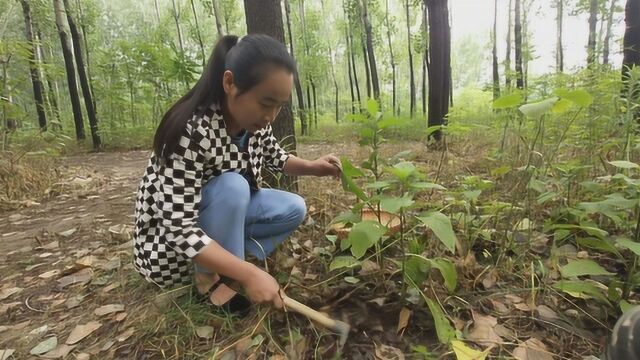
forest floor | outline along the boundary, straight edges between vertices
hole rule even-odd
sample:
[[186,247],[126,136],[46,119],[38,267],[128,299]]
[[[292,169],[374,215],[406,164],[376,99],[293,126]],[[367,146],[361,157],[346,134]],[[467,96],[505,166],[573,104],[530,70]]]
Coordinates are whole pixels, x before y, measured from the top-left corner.
[[[282,313],[259,307],[246,319],[231,319],[198,302],[190,286],[164,293],[145,281],[132,268],[131,237],[135,191],[148,158],[148,151],[130,151],[70,155],[60,159],[56,167],[60,180],[50,187],[47,199],[33,199],[18,209],[0,215],[0,360],[12,351],[16,360],[35,357],[81,359],[233,359],[335,358],[338,351],[335,336],[299,315]],[[433,321],[424,302],[414,304],[401,296],[395,270],[368,260],[357,273],[361,280],[354,284],[325,270],[335,248],[324,236],[332,218],[355,203],[355,197],[343,191],[340,183],[328,178],[300,178],[299,192],[306,199],[309,215],[305,222],[267,266],[286,288],[290,296],[351,324],[352,329],[341,356],[346,359],[374,359],[429,358],[428,351],[453,359],[453,353],[438,343]],[[511,283],[500,289],[486,282],[499,282],[496,276],[486,277],[485,269],[468,259],[455,259],[464,290],[447,300],[456,304],[456,310],[448,315],[458,331],[466,331],[473,318],[476,330],[483,323],[486,336],[498,339],[491,354],[508,359],[517,345],[529,338],[529,359],[571,358],[597,354],[603,342],[604,334],[582,329],[560,319],[550,307],[526,300],[528,287]],[[439,175],[442,185],[456,181],[457,176],[487,173],[489,168],[484,165],[486,147],[462,142],[450,148]],[[332,143],[315,142],[299,144],[300,157],[312,159],[330,153],[350,158],[356,164],[366,159],[368,152],[355,142]],[[388,158],[401,151],[413,150],[415,164],[433,179],[441,159],[441,153],[430,151],[420,142],[384,144],[381,155]]]

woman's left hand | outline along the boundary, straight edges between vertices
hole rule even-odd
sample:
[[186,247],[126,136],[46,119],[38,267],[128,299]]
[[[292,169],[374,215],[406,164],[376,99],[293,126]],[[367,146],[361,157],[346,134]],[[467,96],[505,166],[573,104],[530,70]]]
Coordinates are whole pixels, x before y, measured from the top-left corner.
[[326,155],[314,161],[314,170],[316,176],[331,176],[339,180],[342,170],[342,165],[338,157],[331,154],[330,155]]

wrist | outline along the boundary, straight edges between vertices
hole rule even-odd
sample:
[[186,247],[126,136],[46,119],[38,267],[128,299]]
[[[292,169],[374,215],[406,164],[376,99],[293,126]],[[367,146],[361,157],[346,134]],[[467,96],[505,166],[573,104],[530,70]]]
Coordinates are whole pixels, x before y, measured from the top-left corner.
[[255,278],[255,275],[257,271],[261,271],[259,268],[252,264],[246,261],[244,261],[240,272],[240,276],[235,280],[239,281],[244,287],[248,283],[253,279]]

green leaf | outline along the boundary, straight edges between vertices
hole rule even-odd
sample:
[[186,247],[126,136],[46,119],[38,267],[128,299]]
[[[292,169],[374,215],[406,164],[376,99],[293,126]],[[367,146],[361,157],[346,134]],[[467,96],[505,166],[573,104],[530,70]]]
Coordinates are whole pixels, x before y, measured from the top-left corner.
[[444,344],[448,344],[452,340],[455,338],[455,330],[451,325],[444,312],[438,303],[428,298],[425,298],[430,311],[435,323],[436,331],[439,341]]
[[592,104],[593,98],[588,92],[582,89],[578,89],[570,91],[565,89],[557,89],[554,93],[564,99],[566,99],[582,107],[587,107]]
[[457,285],[457,272],[454,264],[450,260],[442,258],[438,258],[434,259],[431,259],[430,262],[433,267],[439,270],[445,282],[445,286],[450,293],[454,292]]
[[353,166],[346,158],[341,158],[342,168],[341,177],[343,188],[344,190],[355,194],[360,200],[364,201],[368,201],[368,197],[360,187],[355,184],[352,177],[363,176],[363,173],[358,169]]
[[620,246],[625,248],[633,252],[636,256],[640,256],[640,243],[638,243],[626,238],[621,238],[616,241],[616,243]]
[[342,268],[350,268],[361,265],[361,262],[351,256],[336,256],[332,261],[329,267],[330,272],[331,271]]
[[408,185],[411,187],[417,189],[425,190],[427,189],[446,190],[446,188],[438,184],[426,182],[413,182]]
[[463,341],[457,340],[451,340],[451,345],[454,352],[457,360],[485,360],[489,353],[490,353],[491,349],[487,349],[484,351],[479,351],[472,348],[466,345]]
[[379,110],[379,106],[377,101],[374,99],[368,99],[366,104],[366,108],[370,115],[373,116],[377,114]]
[[351,284],[355,284],[361,281],[357,278],[352,276],[348,276],[344,278],[344,281]]
[[512,108],[518,105],[522,102],[523,98],[522,99],[522,94],[518,92],[519,93],[515,93],[504,95],[493,101],[493,109],[501,109]]
[[532,103],[528,103],[523,105],[519,107],[519,110],[525,115],[530,118],[536,119],[540,117],[546,113],[551,110],[551,109],[558,100],[557,96],[552,98],[544,99],[544,100]]
[[590,282],[577,280],[572,281],[566,280],[562,280],[551,285],[558,290],[562,291],[574,297],[584,299],[588,299],[593,298],[597,299],[606,304],[610,304],[606,297],[602,294],[601,290]]
[[567,112],[571,108],[572,104],[572,102],[565,99],[560,99],[560,100],[556,102],[553,106],[551,110],[553,114],[554,113],[559,114]]
[[482,190],[470,190],[472,191],[467,191],[463,192],[463,196],[469,200],[471,201],[475,201],[478,199],[482,192]]
[[349,234],[348,240],[351,245],[351,253],[357,258],[361,258],[369,248],[376,244],[385,233],[387,229],[379,223],[375,221],[362,221],[362,222],[355,224]]
[[560,271],[563,277],[568,278],[589,275],[616,275],[613,273],[609,272],[593,260],[583,259],[572,261],[565,266],[561,267]]
[[416,169],[413,163],[409,162],[400,162],[389,169],[393,175],[397,177],[401,182],[406,182],[408,178],[416,172]]
[[419,287],[426,279],[431,266],[431,263],[425,258],[421,256],[413,254],[408,254],[410,255],[404,262],[404,274],[411,282],[415,284]]
[[625,313],[632,308],[633,308],[637,305],[632,304],[625,300],[621,300],[619,303],[620,308],[623,314],[624,313]]
[[424,215],[417,218],[422,222],[429,227],[440,240],[446,247],[452,254],[455,250],[456,238],[450,219],[446,215],[439,212],[429,212]]
[[400,120],[396,118],[387,118],[378,122],[377,125],[379,129],[384,129],[391,126],[398,126],[402,124]]
[[616,248],[609,240],[605,239],[592,237],[584,238],[577,238],[577,243],[582,246],[614,254],[620,257],[621,255],[619,251]]
[[406,208],[410,206],[414,203],[413,199],[409,196],[405,196],[401,197],[383,197],[380,201],[380,205],[381,209],[390,213],[394,214],[398,214],[402,208]]
[[383,189],[388,187],[392,185],[393,183],[389,181],[376,181],[365,185],[365,188],[372,189]]
[[617,160],[619,161],[609,161],[608,163],[616,167],[626,169],[635,169],[640,168],[640,165],[637,164],[629,161],[621,160]]

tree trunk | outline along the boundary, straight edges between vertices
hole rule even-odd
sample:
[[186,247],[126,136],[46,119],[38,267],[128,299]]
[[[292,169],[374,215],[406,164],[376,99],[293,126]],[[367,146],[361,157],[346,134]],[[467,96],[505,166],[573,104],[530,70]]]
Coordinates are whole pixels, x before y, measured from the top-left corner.
[[39,66],[39,60],[37,44],[34,38],[34,34],[32,22],[30,6],[28,0],[21,0],[25,24],[25,32],[27,41],[31,46],[28,54],[31,79],[38,118],[39,126],[42,131],[47,130],[47,121],[45,109],[45,104],[43,96],[43,84],[40,77]]
[[[450,62],[451,40],[448,11],[448,0],[424,0],[428,10],[429,32],[429,94],[428,127],[443,125],[446,123],[445,117],[448,113],[449,108],[450,80]],[[442,138],[442,134],[440,130],[436,130],[429,136],[439,142]]]
[[176,7],[176,3],[175,0],[172,0],[173,10],[172,15],[174,19],[177,30],[178,37],[180,50],[184,54],[185,48],[184,50],[184,45],[182,32],[180,24],[180,10]]
[[409,62],[410,78],[410,116],[412,119],[415,115],[416,99],[416,92],[414,72],[413,61],[412,49],[411,42],[410,17],[409,4],[409,0],[405,0],[405,14],[406,20],[407,38],[408,58]]
[[[57,129],[61,130],[61,123],[58,105],[57,95],[55,91],[56,86],[51,77],[50,73],[46,70],[47,64],[45,53],[43,46],[42,38],[40,30],[38,28],[37,24],[35,24],[36,35],[38,40],[38,50],[40,61],[43,65],[41,69],[41,79],[46,79],[47,83],[47,90],[44,98],[49,110],[51,129]],[[55,118],[54,122],[51,117]]]
[[598,16],[598,0],[590,0],[589,15],[589,33],[587,49],[587,64],[590,66],[596,62],[596,44],[597,34],[596,32]]
[[357,69],[355,60],[355,56],[353,46],[353,38],[350,25],[348,23],[348,34],[349,46],[351,58],[351,63],[354,80],[358,103],[358,109],[361,109],[362,105],[362,101],[357,72]]
[[[334,62],[334,55],[331,44],[330,42],[327,42],[329,53],[329,57],[330,61],[332,78],[334,87],[334,101],[335,119],[336,123],[339,123],[339,89],[336,76]],[[325,7],[325,1],[321,0],[322,18],[325,19],[327,18],[326,14],[327,14]],[[331,25],[329,25],[323,22],[323,26],[327,27]],[[288,36],[291,36],[290,32]]]
[[392,70],[392,108],[393,110],[392,112],[395,116],[397,113],[397,108],[396,85],[396,67],[393,50],[391,38],[391,25],[389,21],[389,0],[386,1],[385,24],[387,28],[387,36],[390,58],[390,63]]
[[218,33],[218,37],[222,37],[224,34],[222,29],[222,25],[220,19],[220,12],[218,2],[220,0],[211,0],[212,4],[212,13],[215,19],[217,32]]
[[380,91],[379,84],[376,61],[375,56],[373,45],[372,26],[369,18],[368,11],[368,7],[367,3],[369,0],[363,0],[363,18],[365,30],[366,40],[366,45],[368,57],[368,62],[370,67],[371,79],[373,88],[374,98],[379,101],[380,97]]
[[89,120],[93,144],[94,149],[100,148],[101,142],[98,131],[98,122],[91,92],[85,69],[80,41],[80,37],[67,0],[63,0],[63,3],[66,10],[67,22],[68,20],[73,46],[73,51],[75,59],[86,109]]
[[347,29],[345,29],[345,41],[347,45],[346,54],[347,60],[348,74],[350,90],[351,102],[351,113],[355,115],[355,99],[353,79],[351,61],[351,52],[349,38]]
[[428,37],[428,31],[427,10],[426,6],[423,1],[422,5],[423,19],[423,24],[422,28],[424,35],[425,42],[422,57],[423,57],[422,66],[422,87],[421,91],[422,103],[422,115],[425,116],[427,112],[427,104],[426,100],[427,96],[427,90],[426,81],[427,77],[428,57],[428,44],[426,44]]
[[[244,0],[244,5],[246,17],[247,31],[249,34],[256,33],[261,33],[269,35],[284,44],[285,40],[281,6],[279,0]],[[273,128],[274,134],[284,149],[295,152],[296,148],[296,143],[294,127],[293,116],[290,105],[286,104],[282,109],[273,124]],[[283,188],[293,191],[297,191],[297,184],[294,177],[282,176],[281,180],[271,179],[269,183],[272,187],[278,185]]]
[[508,11],[508,25],[506,41],[506,46],[505,69],[505,85],[507,89],[511,89],[511,58],[512,44],[511,40],[512,26],[512,1],[514,0],[509,0]]
[[194,2],[193,0],[190,0],[191,7],[194,18],[194,22],[196,30],[196,34],[200,49],[201,53],[201,57],[202,61],[201,62],[203,69],[205,68],[207,59],[205,53],[202,37],[199,26],[199,23],[197,13]]
[[[300,118],[301,130],[301,135],[307,135],[308,131],[308,127],[307,123],[305,106],[303,93],[298,71],[296,66],[294,74],[294,82],[298,107],[298,114]],[[287,29],[289,40],[289,44],[290,52],[291,56],[295,59],[294,45],[294,41],[292,36],[290,16],[290,5],[289,0],[284,0],[286,19]]]
[[159,26],[160,22],[160,15],[158,3],[158,0],[154,0],[155,13],[156,15],[157,23]]
[[521,0],[515,0],[515,22],[514,26],[515,44],[515,57],[516,65],[515,63],[516,73],[516,87],[519,89],[524,89],[523,61],[522,54],[522,35],[521,12]]
[[609,62],[610,44],[611,38],[611,34],[613,22],[613,17],[615,10],[616,0],[611,0],[611,2],[607,20],[607,24],[606,33],[604,40],[603,49],[603,64],[608,66]]
[[622,73],[622,77],[625,87],[628,83],[630,69],[635,66],[640,66],[640,0],[627,0],[625,8],[625,23],[626,25],[623,40],[623,52]]
[[564,0],[557,0],[556,7],[556,21],[557,29],[556,33],[557,37],[556,44],[556,72],[561,73],[563,72],[564,61],[563,48],[563,40],[562,42],[563,34],[563,15],[564,17],[563,4]]
[[366,40],[363,38],[365,37],[364,33],[361,33],[360,43],[361,45],[361,49],[363,54],[363,58],[365,69],[366,82],[367,90],[367,97],[371,99],[371,77],[369,64],[367,52],[366,47]]
[[498,0],[494,0],[494,21],[492,35],[492,41],[493,45],[492,52],[492,58],[493,94],[493,100],[497,99],[500,95],[499,70],[498,66],[497,47],[497,16]]
[[69,40],[69,36],[67,32],[68,26],[61,0],[53,0],[57,28],[59,33],[67,77],[68,87],[72,108],[76,133],[76,138],[79,140],[84,140],[85,136],[81,106],[78,92],[71,44]]
[[[79,12],[80,17],[79,20],[81,32],[83,40],[85,53],[86,63],[87,76],[91,93],[91,94],[95,94],[93,83],[92,79],[93,79],[91,72],[91,66],[89,48],[86,33],[86,29],[83,12],[81,4],[81,0],[76,0],[76,4]],[[97,109],[96,102],[96,97],[92,96],[93,103],[94,109]]]

